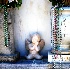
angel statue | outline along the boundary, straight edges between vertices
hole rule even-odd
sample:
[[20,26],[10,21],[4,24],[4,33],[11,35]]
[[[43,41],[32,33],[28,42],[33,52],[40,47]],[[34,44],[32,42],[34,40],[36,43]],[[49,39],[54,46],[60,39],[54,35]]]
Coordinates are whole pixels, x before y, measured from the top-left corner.
[[27,39],[25,41],[25,46],[26,48],[29,52],[28,56],[25,57],[28,59],[33,59],[33,58],[37,59],[41,59],[42,57],[43,56],[39,55],[39,50],[40,52],[43,48],[45,44],[44,40],[42,39],[41,38],[39,34],[37,33],[35,33],[35,35],[34,33],[32,37],[31,35],[31,40]]

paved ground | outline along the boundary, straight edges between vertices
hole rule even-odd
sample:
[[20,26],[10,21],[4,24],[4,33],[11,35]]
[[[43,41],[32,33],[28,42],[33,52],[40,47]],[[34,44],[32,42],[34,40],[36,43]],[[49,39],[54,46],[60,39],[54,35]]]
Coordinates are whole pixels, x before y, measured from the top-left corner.
[[48,63],[47,60],[48,59],[38,60],[33,59],[35,60],[28,60],[22,59],[14,63],[5,62],[1,62],[0,65],[0,69],[50,69],[48,68],[53,69],[53,68],[56,69],[69,69],[70,67],[70,63],[66,64],[68,63],[63,64],[65,63],[61,64],[57,63],[53,64],[54,63]]

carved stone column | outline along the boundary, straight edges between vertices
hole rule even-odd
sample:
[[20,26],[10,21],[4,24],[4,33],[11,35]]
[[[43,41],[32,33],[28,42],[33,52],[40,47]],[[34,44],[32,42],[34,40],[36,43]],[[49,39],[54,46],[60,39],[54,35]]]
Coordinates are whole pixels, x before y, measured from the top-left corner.
[[4,10],[2,8],[0,11],[0,61],[16,61],[19,57],[19,53],[15,52],[16,51],[14,45],[14,40],[13,36],[14,38],[13,29],[14,31],[13,27],[12,16],[12,9],[10,12],[8,8],[8,24],[9,38],[9,46],[7,47],[4,46],[4,40],[5,42],[4,37],[4,31],[3,27],[4,21]]

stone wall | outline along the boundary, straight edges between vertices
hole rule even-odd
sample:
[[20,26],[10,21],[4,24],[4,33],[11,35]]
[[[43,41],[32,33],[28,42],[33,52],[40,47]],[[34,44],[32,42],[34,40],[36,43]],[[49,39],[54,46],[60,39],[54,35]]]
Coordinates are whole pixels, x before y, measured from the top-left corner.
[[52,48],[51,45],[51,23],[50,16],[50,12],[52,5],[52,3],[48,0],[22,0],[22,4],[20,8],[18,10],[16,7],[15,12],[15,17],[14,28],[14,32],[15,46],[18,52],[19,51],[21,55],[21,56],[25,56],[27,52],[27,51],[25,47],[25,39],[28,38],[29,35],[35,32],[38,32],[41,36],[42,40],[43,38],[45,42],[45,45],[42,51],[41,51],[43,55],[46,55],[47,57],[47,51],[51,49]]

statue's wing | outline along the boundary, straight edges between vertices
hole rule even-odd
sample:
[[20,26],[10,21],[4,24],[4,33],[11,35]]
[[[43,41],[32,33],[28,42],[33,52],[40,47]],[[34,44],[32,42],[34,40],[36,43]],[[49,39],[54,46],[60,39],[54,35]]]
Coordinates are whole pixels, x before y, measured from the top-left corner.
[[44,40],[42,38],[40,42],[39,41],[40,50],[42,50],[45,44]]
[[31,43],[27,38],[25,41],[25,47],[28,51],[29,49],[29,44]]

